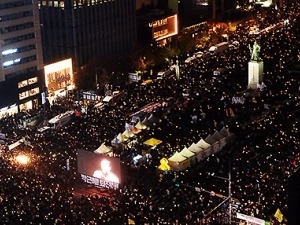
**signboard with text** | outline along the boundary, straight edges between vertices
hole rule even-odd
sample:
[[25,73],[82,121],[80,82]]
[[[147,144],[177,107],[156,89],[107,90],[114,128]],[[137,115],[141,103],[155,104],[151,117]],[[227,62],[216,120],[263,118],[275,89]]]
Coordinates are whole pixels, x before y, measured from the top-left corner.
[[154,22],[149,23],[149,27],[153,28],[152,29],[152,36],[153,40],[158,41],[175,35],[178,34],[178,27],[177,14],[174,15],[153,21]]
[[82,150],[77,150],[77,161],[78,171],[80,174],[81,178],[85,183],[92,184],[99,188],[118,189],[121,182],[120,159],[115,157],[109,157],[105,155],[97,154],[93,152]]
[[48,93],[53,93],[57,91],[67,89],[68,87],[73,85],[73,77],[72,58],[61,61],[48,65],[44,66],[45,79],[45,83],[48,90]]

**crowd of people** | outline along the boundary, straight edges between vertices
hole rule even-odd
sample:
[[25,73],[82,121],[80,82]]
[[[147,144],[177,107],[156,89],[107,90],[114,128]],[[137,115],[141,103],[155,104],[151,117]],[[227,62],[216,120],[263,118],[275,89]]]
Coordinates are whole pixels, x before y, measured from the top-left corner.
[[[300,17],[296,14],[300,6],[298,2],[282,9],[268,9],[263,21],[257,25],[262,29],[282,20],[288,20],[289,24],[258,37],[249,36],[249,24],[239,25],[237,31],[230,37],[230,41],[239,41],[239,47],[227,50],[220,54],[211,55],[209,59],[198,59],[187,65],[182,62],[180,66],[180,78],[173,76],[158,80],[146,85],[134,83],[120,89],[127,92],[127,97],[116,105],[100,109],[88,107],[87,112],[75,118],[68,125],[41,133],[34,127],[20,127],[26,114],[16,114],[0,119],[0,132],[6,135],[6,141],[24,138],[26,143],[14,149],[1,151],[0,164],[0,223],[4,225],[33,224],[86,224],[126,224],[133,221],[137,224],[179,224],[228,224],[230,220],[236,222],[235,213],[238,212],[278,224],[274,214],[278,208],[283,212],[285,224],[288,216],[287,199],[287,180],[300,163],[299,139],[297,135],[299,124],[299,82],[294,73],[289,73],[288,68],[300,58],[299,33]],[[109,146],[118,133],[123,132],[125,124],[131,122],[130,115],[151,102],[164,102],[150,113],[155,120],[147,129],[137,135],[134,143],[121,150],[115,149],[115,155],[121,159],[122,179],[123,185],[117,190],[108,190],[106,194],[78,196],[74,194],[76,187],[83,183],[78,173],[76,154],[78,149],[93,151],[103,143]],[[235,136],[235,140],[227,145],[223,150],[183,171],[163,173],[156,170],[161,158],[168,158],[175,152],[198,141],[222,127],[228,128]],[[258,91],[247,90],[247,66],[250,56],[248,45],[256,40],[262,45],[261,56],[265,64],[263,81],[265,86]],[[72,108],[75,97],[71,94],[61,99],[48,108],[32,110],[26,113],[47,120]],[[142,143],[150,137],[158,138],[163,142],[154,149],[148,148]],[[132,158],[138,154],[142,155],[145,150],[152,156],[149,160],[134,165]],[[16,162],[13,158],[21,152],[30,156],[30,163],[23,165]],[[218,67],[227,67],[230,71],[223,76],[213,77],[211,72]],[[229,201],[220,204],[229,193],[228,179],[219,179],[218,177],[227,177],[230,172],[231,208],[229,212]],[[244,98],[239,102],[232,102],[233,97]],[[203,191],[197,192],[197,187]],[[70,165],[66,165],[67,159]]]

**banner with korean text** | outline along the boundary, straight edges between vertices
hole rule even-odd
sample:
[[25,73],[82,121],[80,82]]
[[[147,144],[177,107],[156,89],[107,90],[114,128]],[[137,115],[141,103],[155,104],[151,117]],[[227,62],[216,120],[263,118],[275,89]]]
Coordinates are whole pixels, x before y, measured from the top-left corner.
[[99,188],[118,189],[121,182],[120,159],[115,157],[110,157],[106,155],[98,154],[89,151],[81,150],[77,150],[77,161],[78,171],[80,174],[81,178],[85,183],[92,184]]

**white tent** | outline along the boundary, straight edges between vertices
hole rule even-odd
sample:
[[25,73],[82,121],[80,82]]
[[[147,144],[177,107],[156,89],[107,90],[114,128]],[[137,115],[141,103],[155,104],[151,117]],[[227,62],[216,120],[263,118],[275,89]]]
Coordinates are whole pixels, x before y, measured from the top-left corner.
[[205,139],[205,142],[209,143],[210,145],[211,143],[211,147],[207,149],[206,149],[205,153],[208,157],[209,156],[221,150],[220,149],[219,141],[213,138],[212,135],[209,134]]
[[126,130],[121,134],[126,138],[130,138],[134,136],[134,133],[130,132],[132,131]]
[[182,162],[186,160],[186,157],[182,156],[179,152],[175,152],[175,154],[168,159],[169,162],[173,162],[178,163]]
[[123,143],[125,141],[123,136],[120,132],[112,141],[114,144]]
[[205,139],[205,142],[209,143],[211,145],[215,143],[216,142],[218,141],[216,140],[209,134]]
[[180,155],[181,155],[187,158],[191,158],[191,157],[195,156],[195,153],[188,150],[188,148],[184,147],[184,149],[180,151]]
[[201,148],[204,149],[209,148],[211,145],[202,139],[198,142],[197,142],[196,146]]
[[140,121],[135,125],[136,128],[142,130],[147,128],[147,126]]
[[168,159],[168,163],[171,169],[172,170],[176,171],[180,171],[185,169],[190,166],[190,164],[191,160],[181,155],[180,153],[176,152],[175,153],[175,154]]
[[229,132],[224,126],[219,133],[223,136],[226,137],[229,135]]
[[101,154],[106,154],[112,151],[111,149],[107,147],[103,142],[100,147],[97,148],[94,152],[94,153]]
[[220,140],[224,138],[223,134],[222,136],[218,131],[214,131],[216,132],[212,135],[212,138],[219,141]]
[[194,143],[189,147],[188,146],[188,150],[196,154],[204,150],[203,149],[203,148],[198,146]]

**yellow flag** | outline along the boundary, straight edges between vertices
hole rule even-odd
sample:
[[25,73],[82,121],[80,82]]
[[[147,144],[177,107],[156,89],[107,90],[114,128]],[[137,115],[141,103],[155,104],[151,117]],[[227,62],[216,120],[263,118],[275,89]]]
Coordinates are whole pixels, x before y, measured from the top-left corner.
[[282,222],[283,220],[283,215],[280,210],[279,208],[278,208],[275,213],[274,216],[279,222]]

